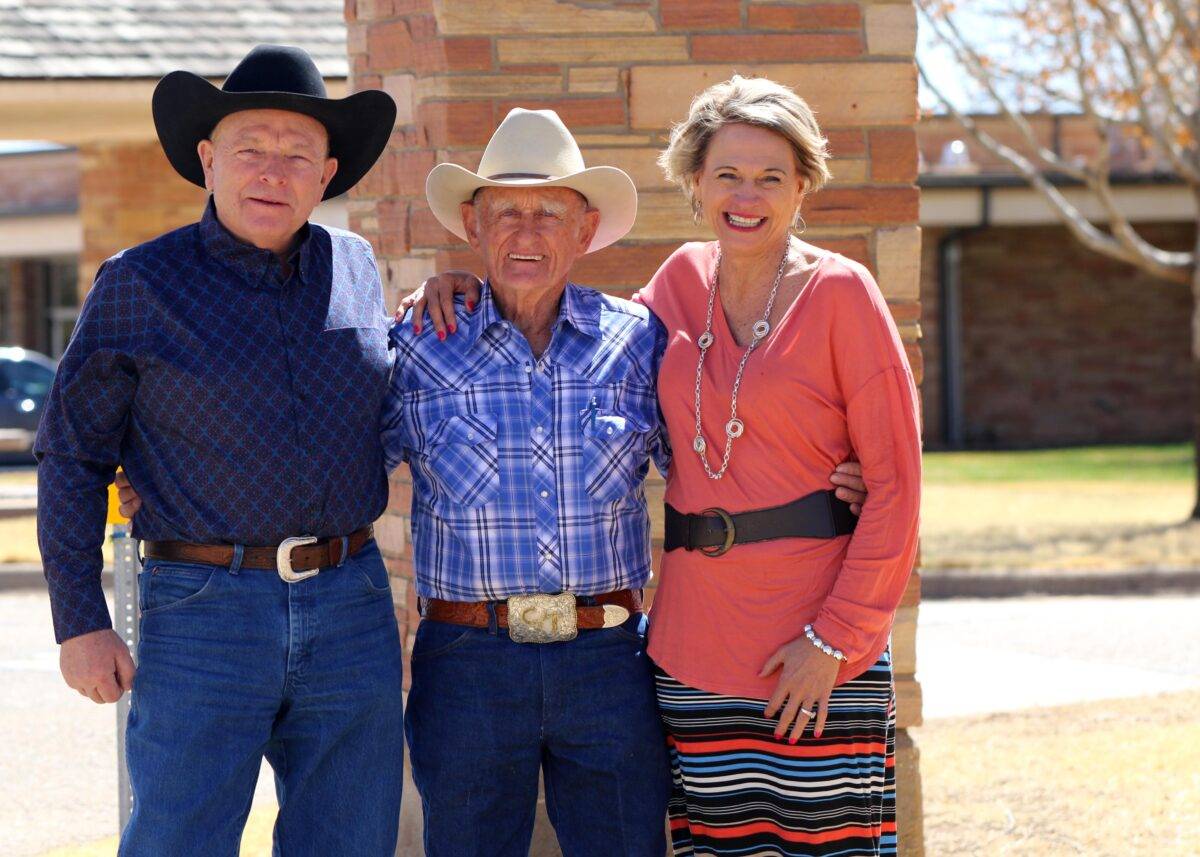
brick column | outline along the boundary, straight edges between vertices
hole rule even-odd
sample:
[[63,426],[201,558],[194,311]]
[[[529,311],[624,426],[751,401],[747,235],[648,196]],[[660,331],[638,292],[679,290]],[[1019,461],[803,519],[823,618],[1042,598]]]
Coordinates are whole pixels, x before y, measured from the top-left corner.
[[199,219],[207,193],[180,177],[166,159],[157,140],[142,142],[96,143],[81,145],[80,214],[83,230],[83,246],[79,268],[79,292],[82,297],[90,287],[100,264],[114,253]]
[[[633,177],[640,194],[639,220],[627,240],[583,259],[574,273],[579,281],[624,296],[639,288],[680,241],[711,237],[694,224],[680,193],[665,183],[654,161],[671,124],[684,118],[692,95],[734,73],[768,76],[792,86],[813,105],[832,146],[835,182],[806,203],[807,239],[863,262],[875,272],[899,325],[919,382],[922,368],[918,345],[920,236],[918,225],[915,44],[916,22],[912,0],[864,0],[810,4],[740,0],[618,0],[582,3],[552,0],[346,0],[353,88],[382,87],[396,98],[400,111],[389,149],[350,203],[351,228],[371,238],[378,253],[389,304],[433,272],[449,267],[479,268],[473,255],[432,218],[423,196],[425,174],[436,162],[453,161],[474,169],[493,129],[513,106],[556,109],[581,143],[586,163],[619,165]],[[920,723],[920,688],[914,678],[919,579],[915,577],[899,614],[894,638],[899,724],[897,759],[903,849],[911,855],[923,851],[918,753],[906,729]],[[417,621],[407,538],[411,487],[405,474],[394,478],[392,503],[380,529],[408,645]]]

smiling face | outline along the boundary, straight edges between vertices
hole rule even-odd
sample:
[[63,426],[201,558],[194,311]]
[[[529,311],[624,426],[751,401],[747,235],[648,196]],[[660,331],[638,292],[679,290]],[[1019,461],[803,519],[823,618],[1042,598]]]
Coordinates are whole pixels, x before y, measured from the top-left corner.
[[761,127],[736,122],[720,128],[709,142],[702,169],[695,176],[695,197],[700,202],[705,222],[715,231],[724,253],[751,254],[780,246],[786,239],[795,214],[804,196],[804,187],[792,147],[782,135]]
[[337,169],[337,160],[328,156],[328,135],[323,124],[310,117],[287,110],[244,110],[226,116],[198,146],[207,189],[212,191],[220,222],[241,241],[281,254],[287,251],[297,231],[305,224]]
[[583,196],[571,189],[558,187],[486,187],[477,192],[474,201],[461,204],[461,209],[468,242],[484,260],[488,276],[495,288],[514,294],[518,292],[539,292],[564,288],[573,263],[586,252],[599,225],[600,215],[596,209],[588,208]]

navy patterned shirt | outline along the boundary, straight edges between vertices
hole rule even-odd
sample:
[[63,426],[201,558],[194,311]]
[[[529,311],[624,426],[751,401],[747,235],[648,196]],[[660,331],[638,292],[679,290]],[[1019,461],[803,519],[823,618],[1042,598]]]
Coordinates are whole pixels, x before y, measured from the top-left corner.
[[518,594],[572,592],[582,596],[642,586],[650,575],[650,529],[643,484],[651,456],[665,474],[670,456],[656,398],[656,378],[666,338],[662,324],[644,307],[568,283],[549,346],[539,359],[516,327],[501,317],[485,282],[479,309],[469,315],[458,307],[458,333],[441,343],[432,334],[414,336],[410,319],[391,330],[396,363],[384,409],[383,441],[389,468],[407,459],[413,479],[412,526],[417,595],[459,601],[495,600]]
[[375,520],[386,506],[387,486],[379,434],[380,411],[390,367],[381,283],[369,243],[350,232],[306,224],[286,275],[275,254],[240,242],[219,223],[211,199],[201,221],[120,253],[102,264],[60,365],[34,445],[39,461],[38,534],[58,641],[112,626],[101,587],[101,547],[105,536],[106,487],[121,464],[144,502],[132,526],[135,538],[268,546],[297,535],[342,536]]

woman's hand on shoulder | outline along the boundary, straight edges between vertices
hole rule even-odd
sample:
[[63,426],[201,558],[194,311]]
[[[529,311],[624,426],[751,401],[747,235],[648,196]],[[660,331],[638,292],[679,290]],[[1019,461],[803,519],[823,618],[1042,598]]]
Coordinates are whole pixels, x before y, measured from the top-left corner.
[[466,271],[454,270],[438,274],[426,279],[421,286],[403,299],[395,313],[395,319],[398,323],[409,309],[413,309],[413,334],[420,334],[427,316],[439,340],[444,340],[448,334],[454,334],[457,328],[455,320],[454,294],[463,294],[467,311],[472,312],[480,300],[482,283],[474,274]]

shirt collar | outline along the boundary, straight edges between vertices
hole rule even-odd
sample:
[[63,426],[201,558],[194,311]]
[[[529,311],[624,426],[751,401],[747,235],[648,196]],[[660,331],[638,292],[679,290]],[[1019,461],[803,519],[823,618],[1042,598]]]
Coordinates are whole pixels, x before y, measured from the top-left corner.
[[[601,338],[599,294],[568,282],[560,303],[556,329],[566,322],[578,331],[594,338]],[[490,280],[485,280],[482,285],[479,309],[471,320],[468,331],[472,346],[485,331],[494,325],[506,323],[493,298]]]
[[[211,194],[199,225],[201,242],[207,255],[223,264],[242,277],[246,284],[256,288],[270,289],[282,287],[284,282],[280,275],[281,271],[280,263],[273,252],[252,246],[235,237],[218,219],[213,198]],[[309,259],[312,253],[311,226],[306,222],[300,231],[300,240],[289,259],[290,266],[303,275],[310,264]]]

